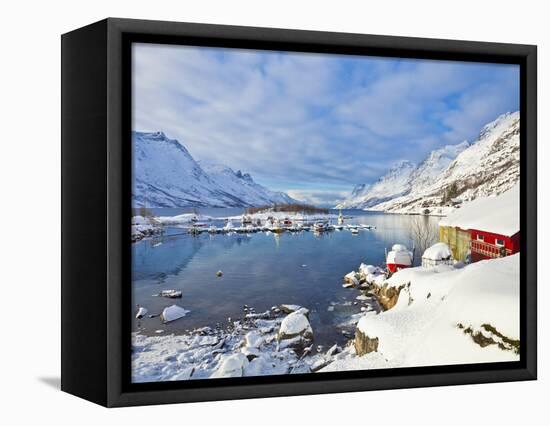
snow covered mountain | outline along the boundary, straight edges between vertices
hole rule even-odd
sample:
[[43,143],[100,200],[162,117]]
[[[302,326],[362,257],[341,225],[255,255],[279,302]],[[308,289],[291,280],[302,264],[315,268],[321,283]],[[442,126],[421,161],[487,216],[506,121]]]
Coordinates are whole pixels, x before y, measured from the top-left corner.
[[226,191],[237,197],[247,205],[257,206],[275,204],[275,203],[284,204],[282,203],[291,204],[299,202],[283,192],[277,192],[269,190],[255,182],[249,173],[243,173],[239,170],[236,172],[224,165],[199,162],[200,165],[216,183]]
[[405,213],[419,213],[427,209],[431,211],[442,212],[451,200],[462,201],[499,194],[508,190],[519,180],[519,111],[502,115],[482,129],[477,140],[471,144],[464,142],[457,145],[446,146],[432,152],[427,158],[411,171],[394,167],[388,173],[372,186],[360,185],[355,187],[350,197],[336,208],[356,208]]
[[256,183],[249,174],[233,170],[225,166],[200,164],[194,159],[185,147],[176,140],[167,138],[163,132],[146,133],[140,132],[132,132],[133,156],[133,176],[132,201],[134,206],[163,207],[235,207],[258,206],[279,203],[294,203],[298,202],[284,193],[272,191]]
[[409,183],[411,175],[417,167],[410,161],[405,160],[399,162],[392,167],[387,174],[381,177],[378,181],[371,185],[365,184],[356,185],[353,190],[350,198],[337,205],[336,208],[358,208],[365,209],[373,207],[379,204],[410,192],[410,187]]

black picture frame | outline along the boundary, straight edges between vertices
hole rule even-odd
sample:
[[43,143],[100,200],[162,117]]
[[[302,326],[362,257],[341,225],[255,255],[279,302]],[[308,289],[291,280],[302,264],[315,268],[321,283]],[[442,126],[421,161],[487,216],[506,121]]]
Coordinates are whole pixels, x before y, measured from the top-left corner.
[[[537,375],[537,126],[537,46],[525,45],[384,36],[138,20],[110,18],[62,35],[62,390],[108,407],[137,405],[373,390],[526,380],[535,380]],[[520,262],[521,284],[520,336],[522,344],[519,362],[409,368],[300,375],[135,384],[130,383],[130,271],[130,98],[131,94],[130,45],[135,41],[276,50],[520,64],[520,133],[521,251]]]

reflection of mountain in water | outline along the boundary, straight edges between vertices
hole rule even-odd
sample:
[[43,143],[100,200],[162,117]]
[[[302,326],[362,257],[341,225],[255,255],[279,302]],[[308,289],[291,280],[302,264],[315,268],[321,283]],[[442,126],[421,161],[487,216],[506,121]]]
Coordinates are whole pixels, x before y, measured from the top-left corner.
[[[207,244],[207,240],[186,235],[184,236],[165,237],[159,241],[163,243],[155,247],[152,246],[160,240],[146,240],[132,245],[132,281],[147,279],[152,279],[162,283],[167,277],[178,275],[192,260],[197,253]],[[219,243],[223,248],[228,249],[236,245],[250,242],[250,237],[246,235],[236,235],[229,238],[222,239]]]

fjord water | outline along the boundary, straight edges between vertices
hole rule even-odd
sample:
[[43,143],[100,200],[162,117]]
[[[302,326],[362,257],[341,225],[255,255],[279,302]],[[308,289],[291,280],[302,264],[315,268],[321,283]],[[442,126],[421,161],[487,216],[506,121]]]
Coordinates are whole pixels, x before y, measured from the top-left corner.
[[[354,303],[359,291],[342,288],[344,274],[357,269],[361,263],[384,266],[385,250],[398,242],[411,248],[410,223],[416,217],[354,210],[342,212],[354,218],[346,220],[346,224],[368,224],[377,227],[372,230],[361,230],[357,236],[347,230],[327,232],[319,235],[312,232],[274,234],[261,232],[249,234],[204,234],[193,236],[176,227],[166,227],[164,237],[140,241],[132,245],[132,298],[134,307],[138,304],[147,308],[150,314],[159,314],[163,308],[175,303],[191,311],[185,318],[163,325],[158,317],[133,320],[133,330],[152,335],[161,330],[165,333],[180,333],[203,326],[227,325],[229,317],[234,320],[243,318],[243,305],[255,308],[258,313],[280,304],[297,304],[311,309],[310,320],[314,331],[316,344],[329,345],[345,341],[342,330],[353,332],[353,327],[345,324],[352,314],[360,312],[360,308],[370,303],[375,310],[374,301]],[[198,213],[218,217],[225,217],[241,213],[243,209],[201,209]],[[170,299],[152,296],[164,289],[182,290],[182,299]],[[183,209],[160,209],[155,211],[156,215],[172,215],[182,213]],[[422,217],[431,226],[437,227],[438,218]],[[222,220],[213,222],[218,226],[224,225]],[[220,278],[215,275],[218,270],[224,272]]]

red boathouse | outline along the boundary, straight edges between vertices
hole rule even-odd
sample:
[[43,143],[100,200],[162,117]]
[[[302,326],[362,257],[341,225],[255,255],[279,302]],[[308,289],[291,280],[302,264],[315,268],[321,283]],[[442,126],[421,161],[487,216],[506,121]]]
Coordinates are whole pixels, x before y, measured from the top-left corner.
[[[459,229],[465,233],[469,233],[468,251],[470,262],[476,262],[482,260],[508,256],[520,252],[519,203],[519,187],[517,183],[513,188],[497,196],[476,199],[449,215],[440,222],[440,227]],[[453,253],[454,258],[458,259],[457,254]],[[442,236],[449,233],[441,233]]]
[[471,238],[471,261],[475,262],[480,260],[507,256],[519,252],[520,246],[520,230],[511,236],[504,235],[486,231],[473,229],[474,230],[470,230]]

